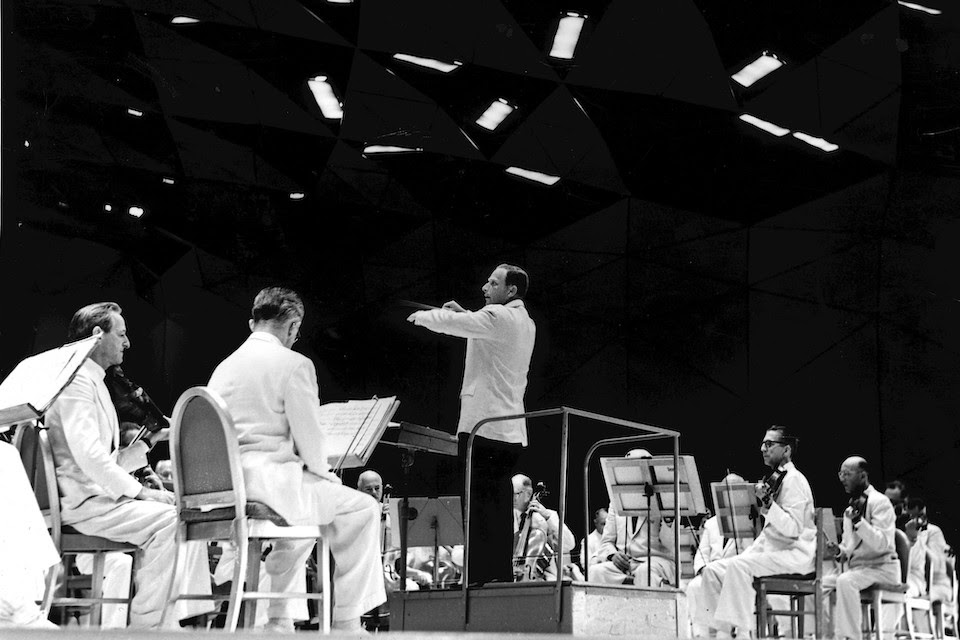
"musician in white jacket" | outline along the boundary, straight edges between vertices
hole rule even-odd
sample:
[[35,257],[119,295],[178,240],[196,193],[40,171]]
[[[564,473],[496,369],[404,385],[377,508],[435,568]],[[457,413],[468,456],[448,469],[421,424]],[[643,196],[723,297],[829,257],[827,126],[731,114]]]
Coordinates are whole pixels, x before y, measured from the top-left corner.
[[[313,361],[290,349],[297,340],[304,315],[304,304],[294,291],[278,287],[263,289],[255,298],[249,325],[252,333],[242,345],[215,369],[208,386],[223,398],[236,427],[248,499],[265,503],[291,524],[321,525],[322,536],[328,541],[335,560],[333,626],[339,629],[359,630],[361,615],[386,601],[379,550],[380,505],[368,495],[343,485],[328,465],[324,431],[319,416],[319,390]],[[308,541],[276,541],[265,563],[275,590],[303,591],[292,583],[314,544]],[[293,631],[293,621],[286,602],[273,599],[268,606],[268,628],[283,631]]]

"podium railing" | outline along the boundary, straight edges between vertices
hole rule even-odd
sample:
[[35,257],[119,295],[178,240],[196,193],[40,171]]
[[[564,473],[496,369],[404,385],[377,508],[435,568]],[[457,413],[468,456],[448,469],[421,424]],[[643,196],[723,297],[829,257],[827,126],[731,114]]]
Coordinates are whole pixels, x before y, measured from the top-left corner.
[[[491,417],[481,420],[474,426],[469,435],[466,450],[464,505],[464,556],[462,601],[463,617],[465,628],[469,627],[469,581],[471,524],[473,455],[474,441],[480,428],[489,423],[510,420],[546,417],[561,415],[560,487],[558,515],[562,531],[565,522],[569,439],[569,418],[573,416],[644,432],[636,435],[600,440],[589,449],[584,462],[584,507],[585,537],[589,530],[590,516],[589,501],[589,465],[593,456],[599,448],[610,445],[633,443],[670,437],[673,441],[674,469],[679,467],[679,432],[677,431],[566,407],[557,408],[528,412],[521,414]],[[563,614],[562,597],[563,568],[562,563],[563,551],[562,544],[556,556],[557,572],[554,587],[555,617],[559,631]],[[674,522],[679,524],[680,502],[679,473],[674,473]],[[674,556],[676,571],[675,581],[679,586],[680,572],[679,549],[679,526],[674,526],[675,545]],[[584,552],[588,552],[587,543]],[[584,570],[589,571],[585,563]]]

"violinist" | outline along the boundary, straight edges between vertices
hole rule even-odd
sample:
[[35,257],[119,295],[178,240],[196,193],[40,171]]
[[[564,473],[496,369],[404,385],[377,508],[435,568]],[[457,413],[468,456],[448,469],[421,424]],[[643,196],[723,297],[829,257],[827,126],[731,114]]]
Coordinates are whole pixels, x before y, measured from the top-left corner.
[[953,552],[946,540],[942,529],[937,525],[929,522],[925,500],[921,497],[910,495],[905,502],[905,513],[909,516],[908,525],[913,522],[913,527],[916,531],[916,544],[922,547],[930,557],[931,590],[928,595],[931,602],[950,602],[952,595],[952,585],[947,566],[947,559]]
[[[531,479],[527,475],[518,474],[513,476],[513,531],[517,545],[514,552],[515,567],[520,568],[528,558],[534,562],[526,563],[531,568],[525,579],[547,580],[556,578],[554,557],[560,541],[560,521],[557,511],[545,507],[535,495]],[[562,561],[565,567],[570,561],[569,555],[575,544],[575,538],[567,526],[563,525]],[[526,539],[517,539],[518,534],[527,534]],[[538,564],[533,556],[538,556],[542,559]],[[524,559],[524,551],[517,553],[517,548],[526,550]]]
[[808,481],[792,461],[799,441],[787,427],[774,425],[767,430],[759,447],[763,460],[772,473],[757,485],[757,496],[760,502],[759,512],[764,518],[763,528],[750,546],[735,557],[721,559],[706,565],[701,573],[703,589],[692,616],[695,623],[718,629],[718,636],[729,634],[735,626],[740,636],[755,630],[753,578],[788,573],[805,574],[812,573],[815,567],[816,541],[812,493]]
[[[838,545],[829,541],[825,550],[844,566],[842,573],[825,576],[823,582],[826,597],[835,602],[833,616],[835,637],[859,640],[861,636],[861,614],[860,591],[878,583],[900,583],[900,568],[895,547],[895,513],[890,499],[872,487],[869,482],[867,461],[859,456],[852,456],[843,461],[838,474],[839,479],[849,497],[849,504],[843,513],[842,542]],[[884,609],[884,617],[898,612]]]
[[[673,529],[665,523],[659,512],[653,509],[648,517],[620,517],[611,506],[604,528],[599,549],[587,551],[591,554],[588,581],[610,584],[632,583],[636,586],[649,586],[658,587],[671,582],[675,574],[674,552],[675,544]],[[635,449],[627,453],[627,458],[652,458],[651,454],[643,449]]]
[[94,335],[101,336],[100,341],[47,413],[46,422],[56,465],[55,472],[62,497],[61,508],[62,522],[85,534],[140,546],[141,554],[135,578],[137,587],[130,609],[131,627],[158,628],[168,589],[175,578],[175,566],[180,576],[188,575],[205,585],[209,594],[209,569],[204,548],[201,563],[190,565],[184,562],[175,564],[177,519],[173,494],[141,485],[119,461],[119,419],[104,381],[106,368],[122,363],[125,350],[131,347],[120,305],[108,302],[85,306],[74,314],[68,329],[68,340],[74,341]]

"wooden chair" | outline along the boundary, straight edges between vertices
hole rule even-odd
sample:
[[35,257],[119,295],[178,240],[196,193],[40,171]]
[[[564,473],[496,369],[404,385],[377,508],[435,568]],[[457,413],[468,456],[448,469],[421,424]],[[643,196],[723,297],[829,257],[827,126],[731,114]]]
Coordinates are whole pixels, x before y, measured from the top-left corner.
[[876,584],[861,591],[861,605],[863,609],[863,620],[870,620],[870,612],[873,612],[873,636],[875,640],[883,640],[882,609],[882,604],[893,604],[902,607],[903,613],[911,639],[917,638],[909,605],[907,578],[909,574],[909,563],[910,545],[909,540],[904,532],[898,529],[895,533],[895,546],[900,565],[900,583],[884,583]]
[[[755,578],[753,583],[756,594],[756,612],[758,637],[768,637],[769,629],[769,616],[789,616],[791,620],[791,638],[803,638],[805,617],[810,615],[814,617],[815,638],[822,638],[823,616],[822,580],[824,551],[824,543],[823,522],[825,517],[833,517],[831,509],[816,509],[815,516],[817,535],[815,562],[815,572],[808,574],[787,574]],[[790,598],[790,608],[786,610],[767,609],[767,595],[784,595]],[[808,595],[813,597],[814,608],[813,612],[805,610],[805,599]]]
[[[183,545],[190,541],[229,541],[235,545],[237,554],[224,629],[231,632],[236,630],[242,602],[244,611],[244,627],[251,628],[255,620],[256,602],[261,599],[296,599],[323,600],[319,626],[322,633],[329,633],[331,618],[330,556],[328,543],[322,538],[319,526],[291,526],[267,505],[247,500],[240,459],[238,439],[232,420],[222,399],[206,387],[193,387],[182,394],[175,407],[172,418],[170,446],[178,521],[179,557],[183,552]],[[279,593],[258,591],[262,542],[276,539],[312,539],[317,541],[317,563],[321,579],[321,593]],[[210,595],[176,594],[170,590],[165,615],[177,599],[211,599]]]
[[[40,608],[48,616],[52,608],[62,608],[89,612],[89,626],[100,626],[103,604],[130,604],[132,596],[125,598],[102,598],[105,555],[112,552],[130,553],[134,555],[133,571],[135,572],[139,549],[134,545],[82,534],[72,527],[61,525],[60,498],[56,477],[54,459],[46,430],[23,425],[16,433],[14,444],[20,453],[21,459],[54,544],[61,557],[61,565],[49,571],[46,577],[44,598]],[[90,576],[74,576],[72,570],[77,554],[93,554],[93,568]],[[88,588],[89,596],[85,597],[65,595]],[[131,592],[133,583],[131,574]]]

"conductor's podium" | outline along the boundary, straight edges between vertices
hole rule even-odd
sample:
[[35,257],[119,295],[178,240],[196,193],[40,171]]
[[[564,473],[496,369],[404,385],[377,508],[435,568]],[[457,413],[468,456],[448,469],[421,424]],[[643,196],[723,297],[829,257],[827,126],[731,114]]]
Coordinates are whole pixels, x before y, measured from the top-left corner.
[[470,589],[468,605],[469,622],[465,621],[462,590],[448,590],[397,592],[390,594],[391,631],[444,631],[546,633],[566,633],[579,636],[628,636],[646,638],[689,637],[687,605],[683,591],[671,588],[656,589],[580,582],[564,582],[559,598],[559,610],[555,583],[526,583],[491,584]]

